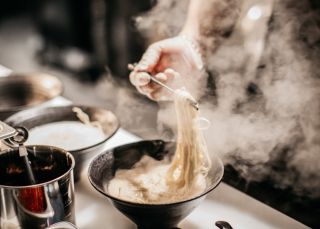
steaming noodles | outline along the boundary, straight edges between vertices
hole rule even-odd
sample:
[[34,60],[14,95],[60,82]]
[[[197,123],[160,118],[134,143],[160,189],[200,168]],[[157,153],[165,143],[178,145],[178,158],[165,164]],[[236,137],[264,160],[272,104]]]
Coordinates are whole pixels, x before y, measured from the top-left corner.
[[177,96],[175,98],[175,107],[177,118],[178,131],[177,148],[166,178],[168,185],[172,187],[189,189],[193,187],[196,179],[199,174],[206,175],[211,165],[206,144],[197,124],[198,112],[190,105],[190,101],[195,101],[190,94],[183,90],[178,90]]
[[156,204],[163,203],[169,203],[183,200],[191,198],[203,192],[206,187],[206,183],[205,179],[211,165],[205,141],[197,125],[198,113],[190,104],[190,100],[194,101],[191,95],[184,90],[178,90],[174,99],[177,118],[178,134],[176,151],[171,162],[167,158],[162,161],[157,161],[145,155],[131,170],[118,170],[115,175],[106,188],[110,194],[119,198],[132,202]]

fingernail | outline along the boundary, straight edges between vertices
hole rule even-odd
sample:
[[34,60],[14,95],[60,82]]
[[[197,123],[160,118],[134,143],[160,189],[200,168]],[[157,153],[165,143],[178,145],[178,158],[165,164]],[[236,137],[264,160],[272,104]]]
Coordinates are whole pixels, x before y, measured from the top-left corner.
[[143,72],[141,73],[140,73],[136,76],[138,76],[138,81],[139,85],[143,86],[144,85],[148,84],[150,81],[150,77],[148,73]]

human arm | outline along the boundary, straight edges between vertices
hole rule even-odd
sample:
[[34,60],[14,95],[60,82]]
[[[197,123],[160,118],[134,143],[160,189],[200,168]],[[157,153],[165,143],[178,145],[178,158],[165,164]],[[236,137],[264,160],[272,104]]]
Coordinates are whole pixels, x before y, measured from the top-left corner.
[[[177,76],[179,75],[184,78],[188,76],[194,76],[199,75],[198,71],[203,68],[202,56],[205,56],[208,50],[214,50],[218,47],[222,40],[223,36],[231,30],[236,20],[237,0],[190,0],[186,20],[178,36],[171,38],[159,41],[151,45],[144,54],[142,58],[130,75],[130,79],[140,92],[146,95],[151,99],[158,100],[164,92],[161,87],[150,81],[146,74],[138,74],[142,72],[147,72],[151,74],[157,79],[170,85],[180,87],[177,83]],[[169,74],[165,71],[169,69]]]

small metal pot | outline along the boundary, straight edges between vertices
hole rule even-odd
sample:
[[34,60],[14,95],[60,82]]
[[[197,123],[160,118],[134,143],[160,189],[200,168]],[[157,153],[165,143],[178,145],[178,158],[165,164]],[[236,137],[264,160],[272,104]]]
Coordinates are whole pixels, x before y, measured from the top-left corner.
[[75,163],[73,156],[69,153],[59,148],[50,146],[28,146],[28,156],[31,163],[31,167],[37,182],[36,184],[30,185],[28,179],[25,166],[16,148],[0,152],[0,228],[43,229],[54,223],[62,221],[75,222],[74,197],[74,191],[73,170]]

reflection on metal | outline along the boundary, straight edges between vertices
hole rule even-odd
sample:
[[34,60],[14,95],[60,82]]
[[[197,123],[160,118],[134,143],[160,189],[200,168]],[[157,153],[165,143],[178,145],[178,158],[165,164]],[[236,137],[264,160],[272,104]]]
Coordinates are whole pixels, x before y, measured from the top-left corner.
[[68,222],[61,222],[54,224],[46,228],[47,229],[76,229],[78,228],[74,225]]
[[[53,217],[55,213],[51,203],[50,201],[53,201],[49,198],[48,193],[48,187],[44,187],[43,192],[44,198],[45,198],[44,200],[46,207],[43,211],[39,213],[37,212],[33,212],[33,211],[26,208],[21,202],[18,197],[18,191],[14,191],[12,194],[16,205],[17,211],[21,211],[25,214],[29,215],[33,217],[42,218],[51,218]],[[48,186],[50,185],[49,183]]]
[[5,67],[1,65],[0,66],[0,77],[5,77],[9,75],[10,73],[11,75],[12,70],[10,70],[10,69]]
[[5,123],[0,121],[0,140],[12,137],[13,136],[16,134],[16,130],[13,128],[9,126]]

